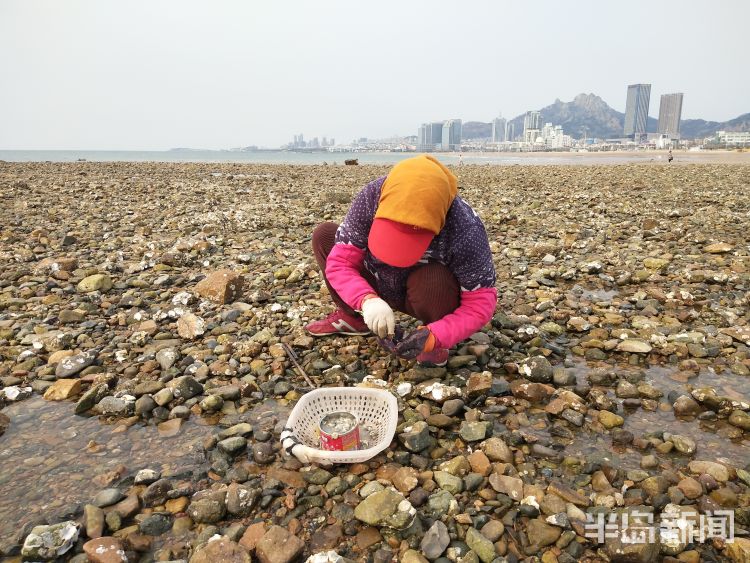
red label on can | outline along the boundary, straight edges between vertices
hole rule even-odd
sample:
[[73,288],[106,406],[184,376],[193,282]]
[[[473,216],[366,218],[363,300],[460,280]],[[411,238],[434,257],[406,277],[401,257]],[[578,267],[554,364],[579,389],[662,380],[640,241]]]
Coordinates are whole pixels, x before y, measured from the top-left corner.
[[[356,417],[348,413],[333,413],[323,418],[320,424],[320,449],[330,451],[347,451],[360,449],[360,437],[359,428]],[[344,431],[334,432],[331,423],[331,417],[337,417],[341,418],[350,419],[350,429]]]

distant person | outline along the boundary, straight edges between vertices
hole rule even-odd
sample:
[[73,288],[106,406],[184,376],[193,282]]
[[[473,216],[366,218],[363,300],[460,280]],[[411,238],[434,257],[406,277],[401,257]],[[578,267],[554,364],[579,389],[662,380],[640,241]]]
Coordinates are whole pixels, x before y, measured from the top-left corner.
[[[494,265],[484,225],[476,213],[457,193],[457,179],[447,168],[433,157],[425,155],[404,160],[393,167],[388,175],[370,182],[356,196],[341,225],[330,222],[320,224],[313,233],[312,242],[314,254],[337,309],[325,318],[308,324],[305,329],[314,336],[376,334],[384,346],[399,357],[416,360],[424,365],[444,365],[448,358],[448,349],[478,330],[492,318],[497,300]],[[401,339],[396,326],[394,309],[426,323]]]
[[463,163],[463,157],[462,153],[459,154],[459,159],[458,164],[460,167]]
[[671,163],[673,160],[672,150],[670,149],[668,152],[668,163]]

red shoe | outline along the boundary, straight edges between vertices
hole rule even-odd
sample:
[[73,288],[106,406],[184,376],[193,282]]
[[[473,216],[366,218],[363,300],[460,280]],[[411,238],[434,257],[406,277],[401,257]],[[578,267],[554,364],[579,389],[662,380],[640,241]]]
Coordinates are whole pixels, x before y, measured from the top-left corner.
[[429,352],[424,352],[417,356],[417,363],[423,367],[441,367],[446,366],[449,354],[448,349],[444,348],[436,348]]
[[304,327],[312,336],[325,336],[337,334],[350,335],[366,335],[371,333],[369,329],[361,317],[350,315],[341,310],[336,310],[323,319],[308,324]]

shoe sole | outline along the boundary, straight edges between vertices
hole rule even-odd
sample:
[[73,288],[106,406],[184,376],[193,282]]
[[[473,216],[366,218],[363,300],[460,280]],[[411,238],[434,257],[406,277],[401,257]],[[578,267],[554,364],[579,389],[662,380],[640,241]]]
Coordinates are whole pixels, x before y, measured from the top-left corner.
[[317,333],[307,330],[308,334],[315,337],[320,337],[336,335],[359,336],[365,336],[371,334],[371,331],[363,332],[347,332],[337,331],[335,332]]
[[417,362],[420,367],[428,367],[426,368],[433,367],[445,367],[447,364],[447,360],[446,362],[438,363],[427,362],[421,363],[423,362]]

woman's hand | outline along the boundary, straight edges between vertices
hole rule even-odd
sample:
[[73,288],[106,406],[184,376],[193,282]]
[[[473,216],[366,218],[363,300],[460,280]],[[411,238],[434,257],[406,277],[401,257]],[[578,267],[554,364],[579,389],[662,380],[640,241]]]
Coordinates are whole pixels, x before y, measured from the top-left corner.
[[383,339],[394,335],[395,327],[395,316],[393,311],[389,305],[382,299],[376,296],[371,297],[366,297],[361,306],[363,318],[365,323],[374,334]]

